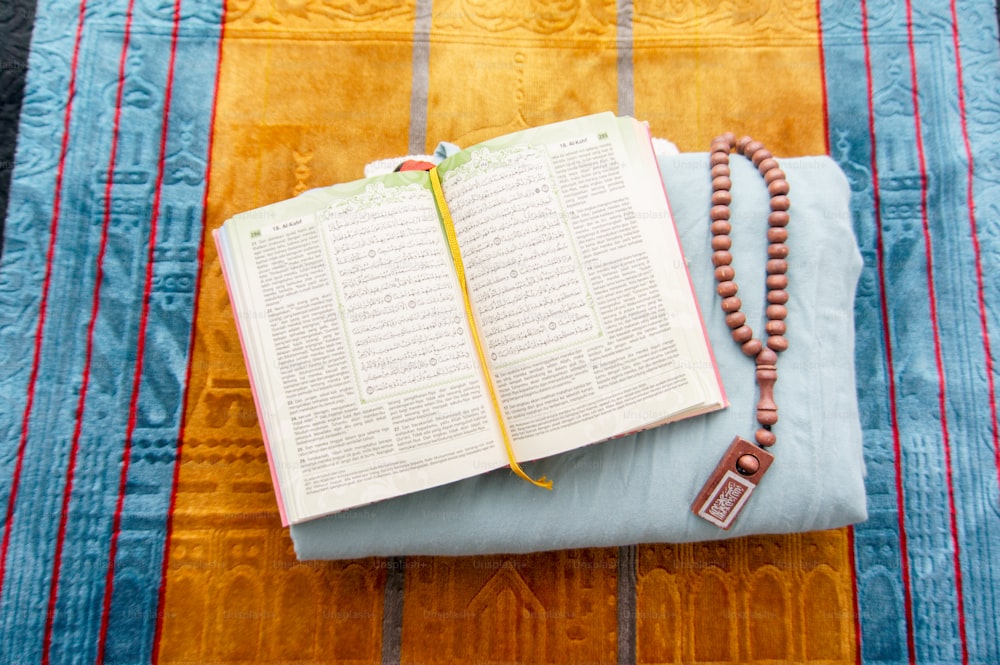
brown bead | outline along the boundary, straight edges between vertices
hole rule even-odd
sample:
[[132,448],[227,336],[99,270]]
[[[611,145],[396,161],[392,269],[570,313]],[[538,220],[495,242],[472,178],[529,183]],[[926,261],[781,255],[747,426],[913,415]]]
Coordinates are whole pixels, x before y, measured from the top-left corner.
[[728,235],[731,231],[731,224],[725,220],[716,220],[712,222],[710,229],[713,235]]
[[773,156],[771,152],[765,148],[762,148],[754,152],[752,159],[754,166],[759,168],[759,164],[764,160],[772,158]]
[[715,268],[714,275],[717,281],[721,282],[734,279],[735,271],[731,265],[723,265]]
[[758,339],[755,338],[748,341],[741,346],[741,351],[746,355],[750,357],[755,357],[761,350],[764,344]]
[[771,198],[770,207],[772,211],[787,211],[790,206],[790,199],[786,196],[776,196]]
[[762,160],[757,166],[758,170],[760,173],[765,175],[765,181],[768,185],[769,183],[766,179],[766,175],[770,172],[778,170],[778,162],[773,157]]
[[788,267],[786,259],[769,259],[766,264],[766,270],[768,274],[782,274],[786,272]]
[[751,158],[756,152],[764,148],[763,144],[759,141],[753,140],[745,144],[741,152],[748,158]]
[[720,177],[729,177],[731,174],[730,168],[728,164],[720,164],[712,166],[711,171],[711,175],[713,178]]
[[732,330],[731,335],[733,340],[741,345],[746,342],[752,339],[753,335],[753,330],[748,326],[744,325]]
[[740,153],[745,154],[746,146],[754,140],[749,136],[744,136],[739,139],[735,142],[735,147]]
[[752,476],[757,473],[760,467],[759,459],[751,454],[747,453],[740,456],[735,463],[737,471],[741,474],[747,476]]
[[783,170],[780,169],[776,161],[772,159],[763,161],[759,167],[759,171],[763,174],[766,186],[777,180],[786,180],[786,175]]
[[787,180],[782,179],[778,179],[772,181],[768,186],[768,191],[771,196],[782,195],[787,195],[790,189]]
[[726,220],[730,219],[730,208],[726,205],[715,205],[710,210],[710,219],[713,221]]
[[787,245],[780,243],[770,243],[767,249],[768,258],[783,259],[788,256],[789,252]]
[[718,250],[713,253],[712,259],[713,265],[718,266],[731,264],[733,258],[730,252],[723,250]]
[[727,235],[715,235],[711,241],[712,250],[726,250],[730,249],[732,243],[731,238]]
[[721,176],[712,179],[712,188],[716,191],[723,190],[730,191],[732,183],[729,177]]
[[711,202],[712,205],[730,205],[732,201],[732,197],[730,192],[725,190],[720,190],[712,193]]
[[781,335],[773,335],[767,338],[767,346],[774,351],[778,352],[787,350],[788,346],[787,339]]
[[768,429],[760,428],[755,433],[755,440],[760,446],[767,447],[772,446],[776,441],[776,435]]
[[779,226],[773,226],[768,228],[767,233],[767,238],[769,242],[776,243],[785,243],[788,237],[788,232],[786,228]]
[[[766,317],[770,320],[782,320],[786,318],[787,314],[787,308],[783,305],[771,304],[766,307]],[[781,334],[785,333],[783,330]]]
[[736,139],[735,135],[731,132],[725,132],[716,138],[720,139],[730,146],[730,148],[735,145]]
[[718,165],[729,165],[729,150],[724,148],[717,148],[714,143],[710,157],[710,166],[714,167]]
[[784,335],[786,331],[786,324],[781,320],[770,320],[765,323],[765,331],[770,335],[778,336],[779,335]]
[[726,315],[725,320],[728,327],[732,329],[738,328],[744,324],[746,320],[746,316],[743,312],[735,311]]
[[725,281],[719,282],[716,288],[717,292],[721,297],[726,298],[736,295],[738,291],[738,286],[735,282],[730,280],[731,281]]
[[762,347],[755,358],[756,365],[774,366],[777,361],[777,356],[775,352],[769,348],[764,348]]
[[736,296],[732,296],[723,299],[721,303],[721,307],[724,312],[729,313],[737,311],[741,308],[742,304],[741,300]]
[[773,304],[785,304],[788,300],[788,293],[780,289],[775,290],[768,290],[766,298],[768,303]]
[[766,276],[766,285],[768,289],[772,290],[785,289],[788,284],[788,277],[784,274],[774,274]]
[[785,211],[772,211],[768,217],[768,222],[771,227],[784,227],[789,223],[790,215]]

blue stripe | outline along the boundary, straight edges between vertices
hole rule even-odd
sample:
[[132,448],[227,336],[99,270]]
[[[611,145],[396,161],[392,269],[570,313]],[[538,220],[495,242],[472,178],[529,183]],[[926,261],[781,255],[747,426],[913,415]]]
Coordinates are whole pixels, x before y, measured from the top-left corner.
[[[957,586],[938,398],[940,387],[929,320],[925,246],[921,225],[919,174],[904,8],[901,4],[889,15],[881,4],[879,15],[869,17],[873,58],[877,144],[886,258],[887,291],[897,388],[917,660],[931,662],[960,662],[962,654],[956,596]],[[985,367],[974,275],[974,259],[965,189],[966,163],[954,87],[955,65],[948,4],[923,2],[914,4],[914,28],[921,118],[928,176],[928,212],[950,441],[969,656],[973,662],[997,662],[997,583],[994,562],[1000,559],[1000,523],[997,519],[997,477],[993,451]],[[871,175],[865,173],[867,139],[863,55],[850,45],[860,42],[860,17],[837,16],[832,3],[825,3],[823,17],[832,150],[852,181],[864,184],[855,190],[856,230],[867,261],[857,303],[859,397],[864,405],[870,521],[855,530],[864,662],[903,662],[907,658],[891,437],[884,405],[887,397],[875,275]],[[996,25],[990,4],[959,3],[963,46],[978,57],[963,54],[966,82],[977,81],[967,98],[981,100],[984,90],[996,91]],[[1000,105],[995,100],[972,111],[969,120],[974,152],[996,142],[985,139]],[[997,209],[1000,191],[982,186],[994,178],[977,163],[977,204],[980,210]],[[980,236],[984,255],[997,254],[997,238]]]
[[[208,157],[207,143],[217,63],[219,28],[217,7],[198,15],[185,8],[176,68],[156,262],[138,419],[114,575],[115,584],[106,654],[107,662],[142,662],[150,659],[168,509],[190,342],[198,248],[202,237],[202,206]],[[126,94],[112,202],[112,221],[95,337],[95,351],[63,556],[52,652],[53,661],[92,660],[97,649],[111,533],[127,421],[160,134],[167,63],[169,59],[172,7],[137,8],[126,75]],[[103,211],[104,177],[109,156],[125,2],[95,7],[87,17],[64,190],[64,201],[41,372],[11,546],[0,630],[9,638],[0,642],[0,661],[36,662],[39,658],[53,559],[53,549],[80,380]],[[24,274],[17,296],[0,304],[13,321],[21,311],[34,313],[41,290],[40,272],[52,200],[55,164],[49,156],[61,138],[61,116],[53,115],[50,125],[22,135],[12,194],[10,243],[26,248],[3,266],[5,280]],[[50,95],[64,98],[72,43],[75,9],[52,3],[39,9],[38,26],[54,27],[69,39],[34,45],[32,58],[46,62],[30,70],[25,113],[31,113],[33,94],[51,115]],[[10,360],[18,380],[4,380],[0,386],[13,408],[3,416],[4,453],[16,446],[27,381],[25,352]],[[7,490],[14,461],[4,454],[1,480]],[[32,316],[25,316],[20,333],[32,342]],[[29,117],[22,122],[29,127],[45,118]]]

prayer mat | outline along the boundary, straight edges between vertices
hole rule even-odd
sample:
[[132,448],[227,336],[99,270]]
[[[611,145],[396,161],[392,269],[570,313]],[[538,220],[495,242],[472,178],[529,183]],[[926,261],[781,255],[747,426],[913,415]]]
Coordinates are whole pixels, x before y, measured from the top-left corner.
[[[0,662],[659,663],[855,662],[1000,663],[1000,469],[995,356],[1000,289],[989,270],[1000,263],[1000,178],[996,132],[1000,116],[1000,57],[996,7],[987,1],[865,0],[644,1],[426,0],[172,0],[7,2],[0,10],[0,192],[6,202],[0,263],[0,636]],[[361,175],[363,165],[379,158],[432,151],[440,140],[466,145],[510,131],[602,110],[634,115],[687,152],[705,152],[713,135],[729,130],[758,137],[779,156],[831,155],[848,179],[852,227],[864,262],[854,308],[855,366],[866,464],[867,522],[835,530],[684,544],[642,543],[514,555],[367,558],[332,562],[297,562],[288,531],[281,528],[239,345],[209,232],[232,214]]]

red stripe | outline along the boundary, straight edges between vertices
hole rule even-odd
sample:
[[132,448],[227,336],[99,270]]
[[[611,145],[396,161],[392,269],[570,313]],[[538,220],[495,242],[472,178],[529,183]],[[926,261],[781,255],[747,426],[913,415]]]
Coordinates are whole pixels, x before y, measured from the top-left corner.
[[925,254],[928,291],[929,312],[931,321],[935,363],[938,376],[938,407],[940,415],[942,444],[944,456],[949,509],[950,533],[952,542],[958,627],[962,651],[962,664],[968,663],[968,649],[965,622],[964,601],[957,520],[953,481],[953,462],[947,416],[946,385],[940,336],[934,279],[932,241],[929,228],[927,170],[919,102],[917,66],[912,18],[912,3],[907,0],[906,7],[908,48],[911,67],[911,91],[914,114],[915,141],[920,171],[921,189],[921,207],[922,229],[926,250]]
[[211,160],[214,143],[215,121],[218,103],[226,19],[226,4],[223,2],[220,20],[220,33],[218,39],[217,65],[214,83],[213,100],[207,145],[207,159],[202,205],[202,223],[203,233],[198,252],[197,273],[194,288],[194,301],[190,334],[190,348],[185,378],[182,414],[178,437],[167,519],[163,556],[161,564],[161,580],[158,592],[158,603],[152,647],[151,660],[152,665],[158,665],[160,646],[162,639],[170,549],[178,490],[182,455],[187,423],[188,409],[187,405],[191,382],[194,352],[194,342],[200,306],[200,294],[203,272],[209,189],[210,190]]
[[854,526],[848,526],[846,529],[848,541],[848,550],[852,595],[853,623],[855,638],[855,663],[860,665],[862,661],[861,638],[862,634],[859,599],[858,588],[858,582],[855,539],[855,531]]
[[1000,485],[1000,432],[998,426],[997,398],[995,389],[993,357],[988,326],[987,307],[985,301],[985,287],[980,246],[978,236],[974,191],[974,159],[969,136],[959,35],[956,2],[951,0],[951,15],[956,66],[958,100],[963,142],[967,160],[967,192],[970,233],[974,255],[981,334],[983,339],[984,353],[988,386],[988,400],[990,411],[993,445],[998,485]]
[[905,499],[902,472],[902,460],[900,430],[898,418],[892,340],[888,311],[884,238],[881,211],[880,189],[877,158],[872,67],[868,23],[867,0],[861,0],[862,34],[866,73],[869,141],[871,153],[870,160],[873,188],[873,201],[876,229],[876,252],[878,272],[880,311],[886,362],[886,369],[890,418],[892,433],[897,513],[897,528],[900,546],[900,562],[906,626],[906,639],[909,662],[914,662],[916,655],[914,632],[912,591],[909,564],[908,543],[905,521]]
[[819,59],[821,86],[825,152],[826,156],[831,154],[830,141],[830,128],[829,117],[828,94],[826,75],[825,57],[823,31],[822,16],[822,0],[816,0],[817,35],[818,39]]
[[15,514],[15,509],[29,432],[29,428],[41,358],[41,354],[54,259],[60,217],[61,197],[70,137],[70,131],[73,103],[75,96],[80,47],[86,12],[86,0],[81,0],[72,58],[66,108],[64,115],[62,139],[54,189],[54,197],[42,293],[39,308],[39,317],[36,329],[32,365],[27,388],[26,403],[22,419],[22,427],[8,501],[2,546],[0,550],[0,598],[5,578],[7,557]]
[[166,158],[170,108],[172,96],[180,21],[180,10],[181,0],[175,0],[170,54],[164,95],[157,175],[151,215],[147,261],[142,306],[137,337],[136,363],[133,378],[128,423],[119,479],[118,495],[114,517],[109,551],[100,630],[96,663],[103,663],[114,587],[115,562],[134,434],[137,422],[138,405],[144,365],[144,353],[154,272],[154,261]]
[[51,582],[43,638],[42,663],[49,663],[61,571],[62,556],[75,477],[75,468],[78,456],[93,356],[94,336],[100,305],[100,294],[103,277],[103,261],[106,253],[111,216],[111,198],[113,187],[113,177],[120,133],[120,121],[125,75],[125,65],[130,38],[131,6],[126,17],[122,49],[119,62],[118,79],[111,149],[106,175],[105,196],[101,240],[96,260],[95,272],[90,319],[88,323],[84,364],[75,416],[75,422],[67,468],[61,507],[60,518],[55,544]]

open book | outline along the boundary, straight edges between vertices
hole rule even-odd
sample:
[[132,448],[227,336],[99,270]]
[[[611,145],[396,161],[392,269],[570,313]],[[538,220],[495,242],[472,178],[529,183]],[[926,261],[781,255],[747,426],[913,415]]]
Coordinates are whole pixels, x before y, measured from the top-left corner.
[[214,233],[241,339],[283,522],[288,524],[510,466],[520,472],[518,464],[726,406],[726,401],[687,271],[646,127],[635,120],[606,113],[522,131],[478,144],[446,159],[432,171],[405,171],[310,191],[295,198],[235,216]]

